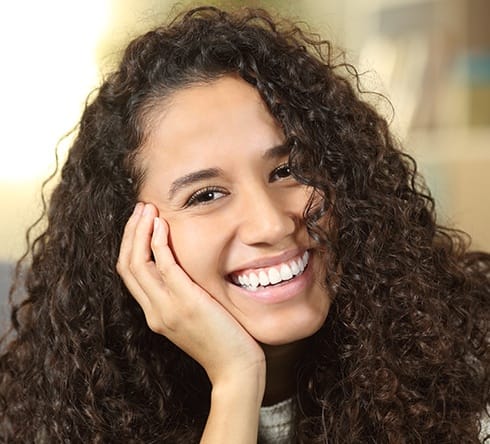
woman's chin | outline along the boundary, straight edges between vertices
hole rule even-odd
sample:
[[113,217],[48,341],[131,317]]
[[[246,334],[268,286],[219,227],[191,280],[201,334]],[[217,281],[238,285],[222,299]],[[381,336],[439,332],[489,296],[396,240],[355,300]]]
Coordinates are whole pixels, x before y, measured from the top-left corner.
[[319,316],[315,319],[304,320],[303,322],[299,322],[281,323],[279,327],[263,328],[261,329],[257,328],[249,332],[258,343],[268,346],[281,346],[297,342],[312,336],[322,327],[328,314],[326,312],[324,316]]

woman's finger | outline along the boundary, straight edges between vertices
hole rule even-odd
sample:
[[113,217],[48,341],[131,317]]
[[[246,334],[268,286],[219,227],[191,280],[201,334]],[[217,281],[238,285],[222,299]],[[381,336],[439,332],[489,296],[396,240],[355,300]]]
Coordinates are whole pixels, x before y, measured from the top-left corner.
[[[166,322],[170,315],[170,320],[177,319],[175,307],[171,308],[168,301],[169,293],[166,282],[158,271],[152,256],[152,250],[150,245],[154,230],[154,220],[158,213],[156,207],[151,204],[145,204],[141,213],[134,226],[129,228],[127,240],[130,244],[128,265],[129,271],[126,276],[126,285],[143,309],[149,326],[153,331],[164,334],[172,329],[173,322]],[[189,280],[183,271],[175,264],[184,279]],[[168,254],[174,259],[169,249]],[[167,243],[165,235],[165,244]]]
[[145,266],[145,264],[152,261],[152,253],[150,245],[153,229],[153,220],[157,215],[157,211],[153,204],[145,204],[140,216],[136,222],[132,243],[132,247],[130,259],[130,266],[133,273],[137,272],[140,268]]
[[132,214],[128,220],[125,226],[122,238],[117,265],[117,270],[120,275],[128,270],[129,266],[129,262],[131,255],[133,244],[134,235],[137,223],[143,211],[144,204],[139,201],[136,205]]
[[133,250],[136,228],[144,209],[144,204],[139,201],[127,222],[124,230],[117,263],[116,268],[125,285],[144,311],[149,308],[149,301],[147,296],[139,284],[132,271],[131,261],[133,256]]
[[178,289],[182,284],[184,282],[191,279],[187,275],[177,263],[173,254],[168,244],[169,227],[166,221],[156,216],[153,221],[153,235],[151,241],[151,249],[152,249],[158,271],[166,286],[170,289]]

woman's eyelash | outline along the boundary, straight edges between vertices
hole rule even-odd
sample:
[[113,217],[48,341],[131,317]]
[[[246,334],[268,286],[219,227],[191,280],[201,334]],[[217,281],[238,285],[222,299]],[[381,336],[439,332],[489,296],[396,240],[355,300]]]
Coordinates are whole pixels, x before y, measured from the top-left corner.
[[270,175],[270,179],[272,180],[283,179],[291,176],[291,172],[290,168],[289,163],[285,163],[280,165],[273,170]]
[[[191,206],[200,205],[205,205],[222,197],[228,194],[226,190],[216,187],[206,187],[195,192],[188,198],[184,206],[186,208]],[[270,181],[285,179],[291,176],[291,172],[288,162],[280,165],[273,170],[270,175]]]
[[[185,203],[184,207],[188,207],[196,205],[204,205],[220,198],[229,193],[220,188],[212,187],[207,187],[197,191],[193,193]],[[216,194],[220,194],[223,196],[216,197]]]

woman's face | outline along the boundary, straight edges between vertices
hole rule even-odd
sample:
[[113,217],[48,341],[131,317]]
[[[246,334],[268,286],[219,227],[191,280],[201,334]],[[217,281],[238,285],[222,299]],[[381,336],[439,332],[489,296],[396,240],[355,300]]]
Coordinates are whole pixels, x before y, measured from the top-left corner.
[[316,256],[302,220],[302,215],[311,190],[295,181],[290,175],[287,165],[288,154],[283,133],[252,86],[237,77],[226,76],[208,84],[196,85],[178,91],[159,109],[154,110],[150,118],[151,128],[147,141],[142,149],[140,160],[145,176],[140,193],[140,200],[154,204],[170,227],[170,243],[177,261],[194,282],[206,290],[259,342],[272,345],[287,344],[312,335],[321,327],[328,313],[330,302],[328,294],[321,284],[324,274],[320,258]]

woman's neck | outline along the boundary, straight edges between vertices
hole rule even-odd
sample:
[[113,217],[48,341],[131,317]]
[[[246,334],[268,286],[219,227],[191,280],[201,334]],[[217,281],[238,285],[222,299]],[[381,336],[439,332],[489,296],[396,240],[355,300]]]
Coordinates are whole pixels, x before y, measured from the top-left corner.
[[272,405],[289,398],[295,395],[297,388],[297,366],[303,355],[306,348],[308,339],[304,339],[291,344],[276,346],[261,344],[265,354],[266,360],[266,386],[262,406]]

